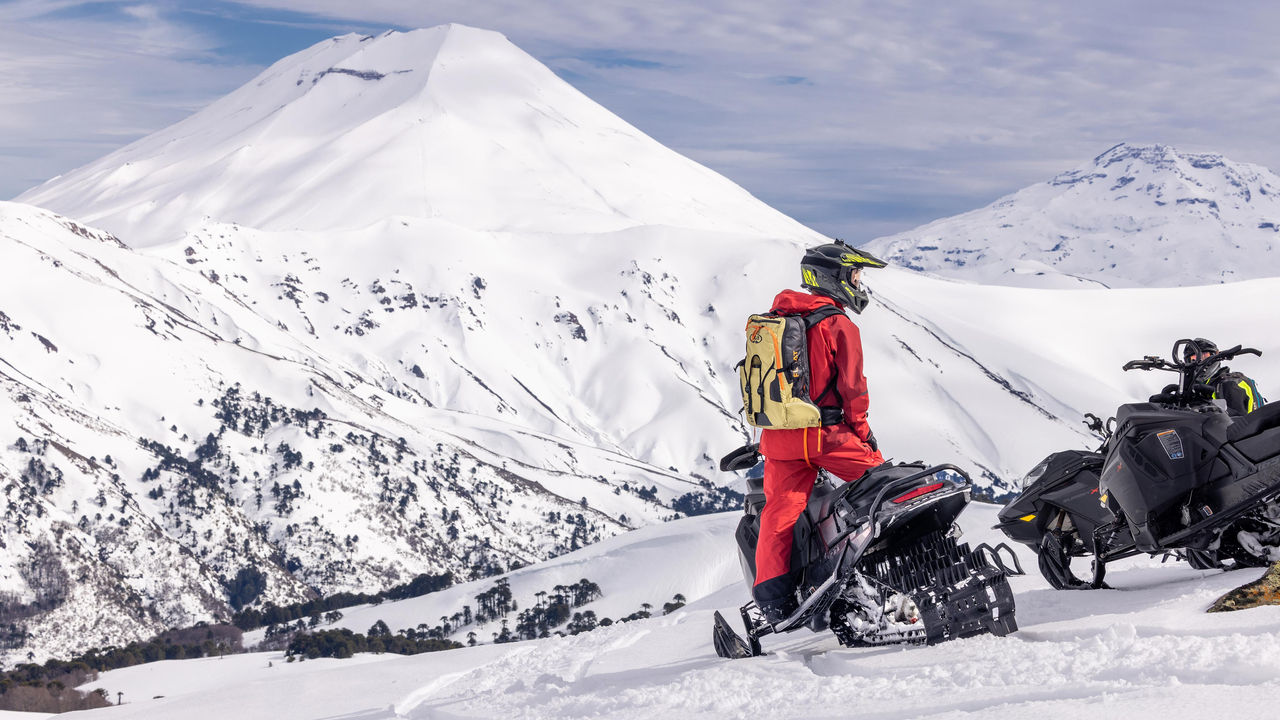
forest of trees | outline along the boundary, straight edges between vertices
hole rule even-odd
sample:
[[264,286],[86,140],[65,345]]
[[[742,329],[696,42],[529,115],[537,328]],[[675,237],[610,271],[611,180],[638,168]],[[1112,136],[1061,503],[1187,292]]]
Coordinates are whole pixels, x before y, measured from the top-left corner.
[[672,503],[672,509],[687,516],[702,515],[736,510],[740,510],[744,501],[744,495],[730,488],[718,486],[706,480],[699,481],[704,490],[686,493],[674,499]]
[[[454,583],[454,577],[449,571],[441,574],[420,574],[408,583],[373,594],[359,593],[339,593],[309,601],[282,606],[268,604],[261,609],[245,609],[232,616],[232,624],[244,631],[272,625],[283,625],[306,618],[319,617],[334,611],[365,604],[377,604],[389,600],[400,600],[424,595],[451,587]],[[255,586],[263,581],[260,571],[253,569],[241,570],[229,588],[233,602],[243,597],[247,587]]]
[[162,660],[207,657],[243,652],[241,630],[228,625],[199,625],[192,628],[172,631],[146,642],[135,642],[125,646],[91,650],[68,661],[52,659],[43,664],[27,663],[0,673],[0,710],[13,710],[54,713],[105,706],[109,704],[105,692],[78,693],[74,688],[97,679],[99,672]]
[[379,620],[364,634],[359,634],[347,629],[334,629],[294,634],[286,648],[286,657],[291,663],[295,657],[313,659],[321,657],[338,658],[350,658],[357,652],[391,653],[409,655],[460,648],[461,644],[454,641],[425,636],[414,629],[406,629],[392,633],[384,622]]

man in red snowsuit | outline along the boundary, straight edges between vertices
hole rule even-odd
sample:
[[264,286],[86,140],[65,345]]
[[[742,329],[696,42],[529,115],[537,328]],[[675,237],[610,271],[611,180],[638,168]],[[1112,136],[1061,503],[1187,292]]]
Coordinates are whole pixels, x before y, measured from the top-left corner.
[[[869,402],[860,335],[857,327],[844,312],[819,320],[807,332],[810,367],[810,397],[832,423],[803,429],[763,429],[759,450],[765,458],[764,485],[766,500],[760,519],[760,531],[756,551],[756,581],[752,594],[766,618],[775,625],[796,610],[795,585],[790,570],[794,526],[812,493],[819,467],[848,482],[858,480],[866,470],[884,463],[867,420]],[[886,263],[838,241],[808,250],[801,264],[803,282],[808,292],[785,290],[777,295],[771,311],[782,314],[807,314],[828,305],[860,313],[870,299],[860,284],[863,267],[884,267]]]

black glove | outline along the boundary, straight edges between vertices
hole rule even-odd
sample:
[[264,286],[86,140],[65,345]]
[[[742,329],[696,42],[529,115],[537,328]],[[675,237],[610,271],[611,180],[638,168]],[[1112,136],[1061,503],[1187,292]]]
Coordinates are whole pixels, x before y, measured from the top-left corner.
[[867,438],[863,442],[874,451],[878,451],[878,443],[873,432],[869,430]]

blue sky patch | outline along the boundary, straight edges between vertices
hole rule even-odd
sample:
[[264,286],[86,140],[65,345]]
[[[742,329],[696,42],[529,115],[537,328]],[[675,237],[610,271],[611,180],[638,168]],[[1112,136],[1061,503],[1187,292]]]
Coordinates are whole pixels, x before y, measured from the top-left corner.
[[89,2],[55,9],[34,18],[38,20],[87,20],[120,21],[131,20],[132,18],[124,9],[126,5],[119,2]]
[[286,56],[336,35],[351,32],[366,34],[378,34],[387,30],[405,30],[406,28],[391,26],[355,26],[321,18],[310,14],[281,10],[260,9],[227,2],[205,2],[197,9],[182,9],[173,14],[173,18],[215,36],[222,43],[218,48],[219,53],[240,62],[269,65]]

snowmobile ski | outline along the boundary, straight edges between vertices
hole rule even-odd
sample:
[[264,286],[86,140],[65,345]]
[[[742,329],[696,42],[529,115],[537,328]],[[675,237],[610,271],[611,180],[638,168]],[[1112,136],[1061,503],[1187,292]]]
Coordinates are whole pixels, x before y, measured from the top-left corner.
[[758,656],[763,654],[758,640],[753,637],[749,642],[741,638],[728,624],[720,612],[716,610],[714,618],[713,640],[715,649],[719,657],[730,659],[739,659]]

